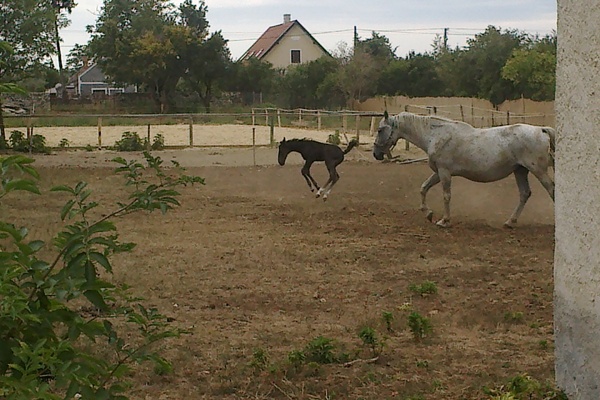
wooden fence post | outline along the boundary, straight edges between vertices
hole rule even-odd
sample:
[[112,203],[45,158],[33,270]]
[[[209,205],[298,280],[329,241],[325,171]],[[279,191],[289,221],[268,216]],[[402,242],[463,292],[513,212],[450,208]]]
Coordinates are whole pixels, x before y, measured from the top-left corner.
[[506,117],[507,125],[510,125],[510,111],[507,111],[506,113]]
[[193,118],[190,118],[189,121],[189,146],[192,147],[194,146],[193,127]]
[[97,125],[98,135],[98,148],[101,149],[102,147],[102,117],[98,117]]
[[460,109],[461,119],[464,123],[465,122],[464,113],[463,107],[464,106],[460,105]]
[[356,115],[355,120],[355,128],[357,141],[360,143],[360,115]]
[[317,118],[318,126],[318,130],[321,130],[322,123],[321,118],[321,112],[319,111],[317,111]]
[[370,135],[373,136],[374,136],[375,129],[376,117],[371,117],[370,130]]
[[254,127],[255,123],[255,109],[253,108],[251,112],[252,114],[252,124]]
[[274,134],[274,121],[275,120],[271,119],[270,130],[270,147],[274,147],[275,143]]
[[278,123],[278,127],[282,128],[281,127],[281,113],[280,109],[277,109],[277,115]]
[[342,131],[345,133],[347,130],[347,114],[344,114],[342,117]]
[[269,126],[269,114],[268,109],[265,109],[265,126]]
[[254,126],[252,129],[252,140],[253,158],[253,165],[256,166],[256,131],[255,133],[256,128]]
[[150,151],[151,149],[151,126],[149,123],[147,126],[147,150]]

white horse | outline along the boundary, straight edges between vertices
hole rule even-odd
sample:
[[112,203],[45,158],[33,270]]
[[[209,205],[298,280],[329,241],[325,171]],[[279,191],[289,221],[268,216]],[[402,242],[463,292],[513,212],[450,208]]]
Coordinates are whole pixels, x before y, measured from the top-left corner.
[[504,225],[510,227],[515,225],[531,193],[528,177],[529,171],[539,180],[554,202],[554,182],[548,174],[548,167],[554,166],[555,130],[551,128],[521,124],[479,129],[465,123],[435,116],[420,116],[406,112],[390,117],[386,111],[383,118],[380,122],[373,150],[374,157],[381,161],[389,148],[402,137],[427,152],[429,165],[434,172],[421,186],[421,210],[427,212],[427,218],[432,221],[434,212],[426,206],[426,196],[429,189],[440,182],[442,183],[444,203],[444,215],[436,224],[442,227],[448,227],[450,222],[451,176],[460,176],[475,182],[494,182],[514,174],[520,195],[520,202]]

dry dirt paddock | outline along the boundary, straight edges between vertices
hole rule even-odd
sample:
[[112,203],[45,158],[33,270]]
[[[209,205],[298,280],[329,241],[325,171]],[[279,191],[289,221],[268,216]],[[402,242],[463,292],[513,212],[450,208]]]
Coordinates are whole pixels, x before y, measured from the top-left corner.
[[[286,166],[276,165],[276,149],[258,148],[255,168],[251,149],[180,150],[157,153],[165,159],[178,159],[192,173],[206,178],[206,185],[183,189],[182,207],[166,215],[133,215],[116,221],[123,239],[139,243],[132,256],[115,260],[114,281],[132,283],[135,292],[174,319],[175,324],[191,328],[194,333],[166,343],[165,353],[174,363],[174,373],[159,376],[147,368],[136,374],[132,398],[144,399],[485,399],[484,387],[499,387],[518,374],[527,374],[542,382],[552,382],[554,372],[552,311],[554,222],[553,204],[539,183],[532,178],[533,194],[515,230],[501,228],[519,198],[513,178],[490,184],[478,184],[455,178],[453,185],[453,227],[443,231],[427,221],[418,209],[420,184],[430,174],[426,164],[401,165],[375,162],[364,145],[339,166],[341,178],[327,202],[313,198],[300,174],[300,156],[292,154]],[[88,180],[98,201],[109,205],[126,194],[121,178],[112,174],[111,152],[70,152],[36,158],[44,186]],[[374,357],[357,334],[365,327],[372,327],[384,346],[378,359],[350,364],[309,364],[296,371],[288,362],[289,352],[303,349],[317,336],[334,339],[334,353],[350,360]],[[32,235],[48,238],[55,230],[64,198],[59,194],[49,194],[43,203],[32,196],[25,202],[10,201],[2,213],[32,226]],[[430,319],[433,330],[424,340],[416,342],[406,321],[412,310]],[[421,296],[409,287],[428,281],[435,282],[437,293]],[[440,188],[431,189],[429,202],[439,216],[442,206]],[[312,171],[319,183],[325,180],[324,165],[315,164]],[[266,360],[264,371],[255,367]],[[128,159],[140,155],[120,153]],[[394,318],[384,322],[383,313]]]

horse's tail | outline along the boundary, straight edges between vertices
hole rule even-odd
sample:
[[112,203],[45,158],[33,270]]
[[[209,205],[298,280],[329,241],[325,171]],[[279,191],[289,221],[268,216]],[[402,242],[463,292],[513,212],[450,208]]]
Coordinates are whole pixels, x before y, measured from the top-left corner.
[[357,139],[352,139],[349,143],[347,147],[343,152],[345,154],[346,154],[354,148],[354,147],[359,145],[359,143]]
[[550,127],[543,127],[542,130],[545,134],[547,134],[550,140],[549,154],[551,159],[551,164],[549,165],[553,168],[554,168],[555,162],[555,149],[556,133],[555,129],[554,129]]

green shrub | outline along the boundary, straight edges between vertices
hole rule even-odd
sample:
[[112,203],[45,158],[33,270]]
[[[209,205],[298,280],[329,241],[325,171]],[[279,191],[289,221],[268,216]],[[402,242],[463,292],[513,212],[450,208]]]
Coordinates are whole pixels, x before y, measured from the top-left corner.
[[335,144],[336,145],[340,145],[341,141],[340,135],[338,130],[336,130],[334,134],[332,134],[328,135],[327,143]]
[[46,140],[44,136],[38,134],[34,134],[31,139],[31,142],[26,138],[23,132],[15,130],[11,132],[9,140],[11,149],[18,152],[28,152],[31,150],[32,153],[48,153],[49,151],[46,145]]
[[165,144],[163,135],[162,134],[157,134],[154,138],[151,147],[152,150],[162,150],[165,148]]
[[[154,363],[154,370],[162,374],[171,371],[171,364],[156,351],[156,344],[188,332],[173,326],[157,309],[144,307],[142,299],[129,295],[126,286],[117,286],[99,277],[101,273],[112,273],[111,257],[118,253],[128,253],[135,247],[134,243],[121,242],[113,218],[139,211],[160,210],[164,213],[179,205],[177,188],[187,184],[204,183],[202,178],[184,175],[181,168],[171,175],[163,173],[162,160],[144,152],[146,164],[119,158],[113,159],[119,166],[115,172],[125,177],[125,186],[138,188],[113,211],[98,219],[93,219],[99,204],[91,200],[92,193],[84,181],[72,186],[58,186],[51,189],[68,197],[59,213],[66,224],[53,240],[53,247],[40,240],[30,239],[27,228],[0,221],[0,349],[0,399],[49,399],[72,398],[78,395],[85,399],[128,399],[125,395],[131,380],[131,371],[135,365],[149,361]],[[36,183],[40,176],[31,165],[33,160],[21,155],[0,157],[0,200],[16,190],[40,194]],[[91,307],[95,312],[87,312]]]
[[409,314],[408,319],[408,324],[409,328],[413,334],[415,340],[421,340],[425,337],[432,332],[432,326],[430,320],[427,318],[422,316],[417,312],[414,311]]
[[409,287],[410,290],[422,295],[422,296],[428,294],[436,294],[437,292],[437,286],[435,282],[430,281],[426,280],[428,281],[425,281],[421,284],[411,284]]
[[315,362],[321,364],[328,364],[336,362],[338,358],[334,353],[335,347],[333,339],[324,337],[323,336],[319,336],[308,343],[305,350],[306,360],[309,362]]
[[133,132],[128,131],[123,133],[121,139],[115,143],[115,149],[118,151],[141,151],[145,149],[145,143],[141,139],[138,134],[139,133]]

